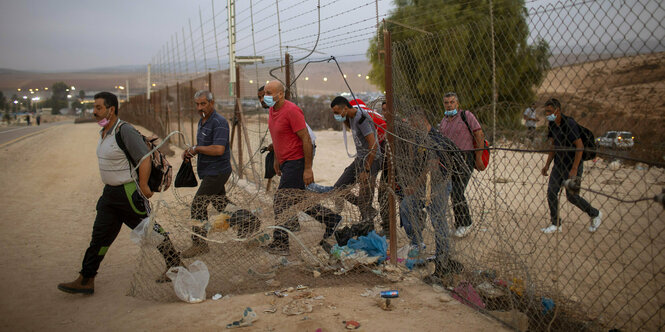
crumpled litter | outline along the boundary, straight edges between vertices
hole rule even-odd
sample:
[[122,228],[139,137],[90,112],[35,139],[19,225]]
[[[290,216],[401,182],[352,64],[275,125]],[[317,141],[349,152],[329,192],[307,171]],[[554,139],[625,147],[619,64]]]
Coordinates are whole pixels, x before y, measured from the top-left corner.
[[289,303],[284,306],[282,312],[287,315],[297,315],[312,312],[313,308],[311,304],[307,301],[302,299],[296,299],[298,300],[293,300]]
[[455,287],[453,292],[452,297],[464,304],[475,309],[471,304],[483,309],[485,308],[485,304],[483,303],[480,296],[469,282],[465,281],[461,281],[457,287]]
[[360,236],[356,239],[351,239],[347,242],[347,246],[352,249],[361,250],[365,251],[369,257],[379,257],[378,263],[382,262],[386,259],[387,255],[387,242],[385,236],[379,236],[375,231],[371,231],[365,236]]
[[174,290],[178,298],[189,303],[198,303],[204,301],[206,297],[205,290],[208,284],[210,275],[207,266],[201,260],[196,260],[186,268],[181,266],[171,268],[165,273],[173,282]]

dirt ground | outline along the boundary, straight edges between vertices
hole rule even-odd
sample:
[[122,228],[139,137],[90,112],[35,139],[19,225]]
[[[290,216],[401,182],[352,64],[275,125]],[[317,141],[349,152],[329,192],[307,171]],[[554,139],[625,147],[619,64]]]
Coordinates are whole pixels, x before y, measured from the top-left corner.
[[[128,228],[124,227],[101,266],[94,296],[81,296],[62,293],[55,288],[58,283],[72,280],[76,277],[84,251],[88,244],[95,214],[95,203],[102,189],[95,153],[98,128],[95,123],[68,124],[51,128],[40,134],[0,147],[0,186],[3,190],[0,197],[0,248],[4,253],[0,259],[3,269],[0,275],[4,282],[0,287],[0,329],[9,331],[22,330],[110,331],[125,330],[219,330],[229,323],[240,318],[245,307],[253,307],[260,319],[248,331],[314,331],[318,328],[328,331],[343,331],[345,320],[358,320],[363,331],[470,331],[507,330],[500,323],[477,312],[420,282],[391,285],[402,290],[392,312],[380,310],[374,298],[360,296],[365,290],[365,286],[351,285],[341,287],[312,289],[313,293],[325,296],[310,314],[287,316],[281,312],[281,307],[290,301],[289,297],[276,300],[275,305],[280,309],[275,313],[263,312],[275,298],[260,294],[240,295],[216,301],[210,300],[197,304],[152,302],[126,296],[140,249],[130,241]],[[171,164],[180,165],[175,157]]]

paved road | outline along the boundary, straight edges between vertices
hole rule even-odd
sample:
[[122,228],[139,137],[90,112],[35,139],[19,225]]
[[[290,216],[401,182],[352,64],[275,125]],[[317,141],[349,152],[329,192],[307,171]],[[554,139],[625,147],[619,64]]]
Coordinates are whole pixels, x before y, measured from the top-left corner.
[[0,128],[0,146],[10,144],[23,138],[28,137],[34,135],[51,127],[68,123],[72,123],[74,121],[68,120],[64,121],[49,123],[43,123],[39,126],[34,125],[28,126],[12,126],[8,127]]

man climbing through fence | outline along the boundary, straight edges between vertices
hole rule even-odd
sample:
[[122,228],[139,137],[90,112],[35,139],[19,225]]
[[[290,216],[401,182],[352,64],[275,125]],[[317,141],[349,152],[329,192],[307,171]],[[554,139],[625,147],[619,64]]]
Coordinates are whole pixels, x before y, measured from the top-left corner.
[[[92,238],[84,256],[79,277],[74,281],[57,285],[62,292],[89,294],[94,294],[94,280],[100,265],[108,250],[120,231],[123,223],[134,230],[149,213],[149,198],[154,194],[148,185],[151,169],[151,158],[146,158],[140,163],[137,171],[132,172],[131,163],[116,141],[116,133],[120,135],[134,164],[138,163],[149,151],[142,136],[134,127],[118,118],[118,99],[113,93],[101,92],[94,96],[94,106],[93,115],[102,128],[97,147],[97,154],[101,179],[105,186],[96,206],[97,214],[93,225]],[[165,238],[157,247],[164,258],[167,269],[181,265],[180,255],[175,249],[168,235],[159,225],[155,224],[153,230]],[[171,280],[163,273],[156,282],[167,282]]]
[[372,207],[374,186],[377,175],[382,166],[383,159],[376,127],[371,116],[361,108],[353,107],[345,97],[337,96],[331,103],[331,109],[335,120],[343,123],[346,128],[350,128],[356,149],[356,154],[352,163],[347,167],[334,185],[336,189],[346,188],[355,184],[359,184],[359,195],[346,194],[345,199],[359,207],[362,223],[367,225],[368,231],[374,229],[373,219],[377,215],[377,211]]
[[[274,196],[273,203],[274,214],[279,227],[283,229],[275,229],[273,233],[273,240],[266,248],[269,253],[280,255],[289,255],[289,234],[284,228],[294,233],[301,229],[296,215],[288,217],[282,216],[285,212],[305,200],[305,187],[314,181],[312,166],[313,152],[313,147],[302,110],[295,104],[285,99],[284,86],[278,81],[271,81],[264,87],[265,93],[263,100],[269,108],[269,116],[268,125],[275,153],[274,164],[275,173],[281,176],[278,189]],[[337,223],[341,220],[341,216],[335,214],[331,211],[319,205],[307,208],[305,212],[326,226],[324,238],[329,237]]]
[[207,207],[211,203],[218,212],[222,212],[229,202],[226,194],[225,185],[231,174],[229,135],[229,128],[228,121],[214,109],[214,99],[212,93],[208,91],[202,90],[195,93],[194,98],[197,111],[201,117],[198,124],[197,137],[197,144],[185,150],[182,155],[183,160],[190,161],[197,154],[197,170],[201,183],[193,199],[191,207],[191,217],[197,225],[192,225],[192,231],[197,235],[192,235],[192,246],[181,253],[185,259],[209,252],[209,247],[205,238],[210,228],[208,218]]
[[[450,139],[443,137],[439,131],[433,128],[421,110],[414,110],[408,116],[408,122],[411,127],[419,132],[417,146],[413,146],[414,152],[412,163],[413,167],[410,171],[412,177],[403,189],[404,197],[400,205],[400,221],[410,239],[411,245],[411,251],[415,250],[417,254],[423,249],[420,245],[423,241],[422,232],[425,226],[426,218],[419,212],[424,208],[429,215],[433,227],[436,248],[435,255],[435,269],[433,274],[423,280],[429,283],[440,283],[441,278],[452,272],[460,272],[461,264],[451,259],[451,244],[449,238],[450,234],[446,217],[448,199],[451,191],[451,175],[465,164],[464,156]],[[429,174],[430,193],[426,191]]]

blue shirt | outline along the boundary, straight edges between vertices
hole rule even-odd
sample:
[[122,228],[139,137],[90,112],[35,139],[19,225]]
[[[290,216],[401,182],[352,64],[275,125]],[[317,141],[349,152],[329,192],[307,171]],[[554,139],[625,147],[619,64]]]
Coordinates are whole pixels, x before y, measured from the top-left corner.
[[[557,125],[554,121],[550,122],[548,126],[548,137],[553,139],[554,148],[567,149],[575,148],[574,141],[581,138],[579,127],[573,118],[565,116],[566,117],[562,117],[561,124]],[[576,151],[556,151],[553,164],[568,167],[572,167]]]
[[210,156],[202,154],[198,154],[197,165],[197,171],[200,178],[207,176],[211,176],[228,173],[232,171],[230,160],[229,131],[229,125],[226,119],[213,110],[208,120],[202,124],[203,119],[199,119],[197,135],[197,146],[201,146],[220,145],[225,147],[224,153],[220,156]]

